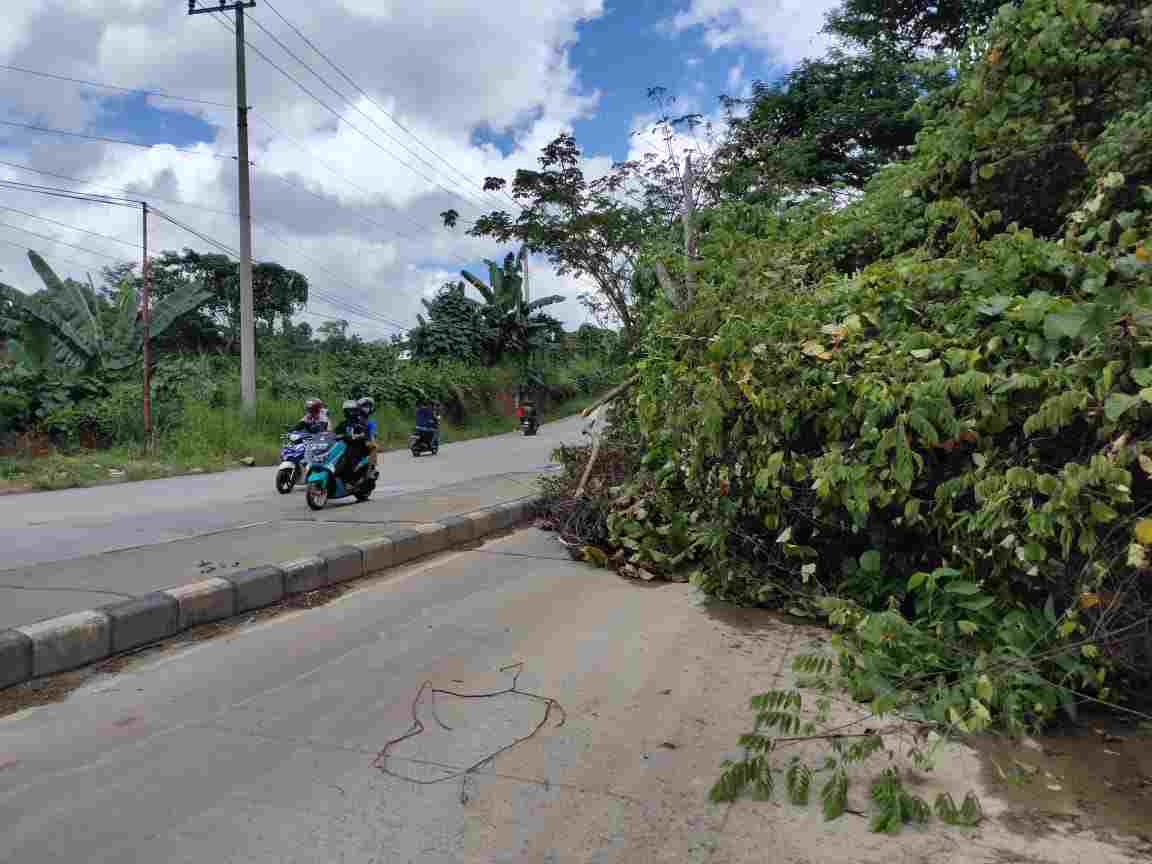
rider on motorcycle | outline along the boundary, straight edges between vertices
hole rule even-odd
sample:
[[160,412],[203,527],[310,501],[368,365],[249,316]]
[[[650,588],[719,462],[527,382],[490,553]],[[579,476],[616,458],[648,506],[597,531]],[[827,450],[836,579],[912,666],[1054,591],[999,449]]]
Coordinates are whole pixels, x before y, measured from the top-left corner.
[[337,470],[342,479],[346,482],[352,481],[356,467],[364,456],[373,450],[374,444],[369,437],[370,433],[367,419],[360,401],[350,400],[343,403],[344,418],[333,431],[344,438],[347,444],[347,449]]
[[368,447],[372,464],[377,464],[378,450],[377,433],[378,427],[376,421],[370,418],[375,410],[375,405],[374,400],[370,397],[364,397],[356,401],[364,417],[367,431]]
[[328,430],[328,420],[323,402],[319,399],[312,398],[304,401],[305,413],[302,419],[289,429],[290,432],[305,432],[311,434],[317,434]]
[[434,446],[438,447],[440,439],[439,424],[439,418],[437,413],[431,404],[426,401],[421,401],[417,408],[416,415],[416,430],[420,432],[432,431]]

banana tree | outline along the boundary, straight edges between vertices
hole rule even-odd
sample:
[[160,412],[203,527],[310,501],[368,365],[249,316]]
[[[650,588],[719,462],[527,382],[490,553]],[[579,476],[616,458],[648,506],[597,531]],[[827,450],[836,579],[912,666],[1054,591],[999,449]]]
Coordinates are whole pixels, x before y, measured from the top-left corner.
[[467,271],[460,272],[463,278],[479,292],[484,302],[482,312],[492,332],[491,353],[497,356],[507,352],[526,353],[543,346],[562,328],[558,321],[540,310],[550,305],[563,302],[565,298],[561,295],[551,295],[527,302],[524,296],[523,266],[527,250],[523,246],[518,254],[509,253],[501,265],[485,259],[489,272],[489,284]]
[[[131,282],[123,280],[115,297],[116,314],[108,327],[102,323],[95,288],[69,279],[61,280],[39,254],[29,250],[29,260],[45,285],[42,291],[29,295],[0,283],[0,296],[11,309],[10,318],[19,322],[17,333],[21,359],[33,367],[59,367],[87,374],[122,371],[140,362],[144,339],[143,322],[137,312],[138,296]],[[150,336],[159,337],[181,317],[211,299],[211,293],[195,283],[177,290],[157,303],[150,316]]]

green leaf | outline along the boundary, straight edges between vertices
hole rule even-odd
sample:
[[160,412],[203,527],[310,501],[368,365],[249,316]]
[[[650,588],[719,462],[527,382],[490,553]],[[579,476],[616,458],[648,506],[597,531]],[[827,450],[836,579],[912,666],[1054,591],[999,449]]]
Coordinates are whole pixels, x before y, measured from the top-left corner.
[[965,620],[958,620],[957,625],[958,629],[965,635],[971,635],[978,631],[979,625],[971,621]]
[[1074,339],[1078,337],[1086,324],[1091,318],[1092,312],[1083,306],[1073,306],[1057,312],[1048,313],[1044,320],[1044,333],[1046,338],[1053,340],[1064,338]]
[[913,574],[908,581],[907,588],[910,592],[915,590],[925,583],[928,577],[927,573],[921,571]]
[[844,813],[847,803],[848,779],[845,769],[841,766],[837,766],[830,777],[823,786],[821,795],[824,818],[829,821],[837,819]]
[[879,573],[881,566],[881,556],[879,552],[875,550],[868,550],[861,555],[859,560],[861,569],[866,572],[871,573]]
[[1107,399],[1104,406],[1105,414],[1108,420],[1114,422],[1119,419],[1122,415],[1135,405],[1139,404],[1140,400],[1139,396],[1133,396],[1122,393],[1113,393]]
[[992,605],[996,601],[993,596],[983,595],[972,600],[958,601],[956,605],[959,607],[969,611],[980,611]]
[[975,583],[967,581],[956,581],[947,583],[943,589],[948,593],[962,595],[975,595],[981,593],[981,587]]

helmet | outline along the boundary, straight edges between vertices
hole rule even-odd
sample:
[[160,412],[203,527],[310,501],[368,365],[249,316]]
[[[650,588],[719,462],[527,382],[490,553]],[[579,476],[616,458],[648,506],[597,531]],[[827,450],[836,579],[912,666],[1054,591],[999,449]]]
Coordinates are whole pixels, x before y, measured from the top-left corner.
[[313,398],[305,401],[304,405],[306,414],[311,415],[318,415],[324,407],[324,403],[319,399]]
[[351,419],[359,416],[362,412],[359,402],[355,400],[348,400],[343,403],[342,409],[345,417]]
[[374,400],[370,397],[364,397],[357,401],[366,417],[374,413],[375,407]]

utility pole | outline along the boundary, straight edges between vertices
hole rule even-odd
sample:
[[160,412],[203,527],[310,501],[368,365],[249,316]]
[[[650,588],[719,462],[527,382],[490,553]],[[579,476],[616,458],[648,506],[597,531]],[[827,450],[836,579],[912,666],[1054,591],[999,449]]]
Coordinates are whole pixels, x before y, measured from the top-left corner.
[[151,453],[153,433],[151,413],[150,374],[151,353],[150,348],[150,269],[148,247],[148,204],[142,201],[142,294],[141,311],[143,335],[143,424],[145,451]]
[[256,6],[255,0],[229,3],[219,0],[218,5],[197,8],[197,0],[188,0],[190,15],[235,11],[237,112],[240,255],[239,269],[240,287],[241,395],[242,407],[247,410],[254,409],[256,396],[254,307],[252,281],[250,168],[248,142],[248,114],[245,57],[244,10]]

